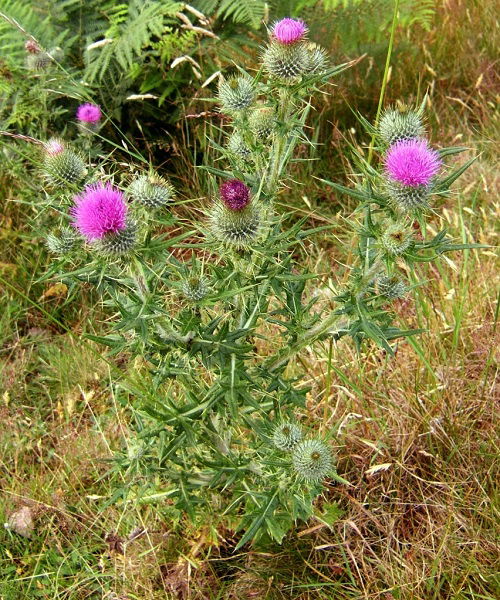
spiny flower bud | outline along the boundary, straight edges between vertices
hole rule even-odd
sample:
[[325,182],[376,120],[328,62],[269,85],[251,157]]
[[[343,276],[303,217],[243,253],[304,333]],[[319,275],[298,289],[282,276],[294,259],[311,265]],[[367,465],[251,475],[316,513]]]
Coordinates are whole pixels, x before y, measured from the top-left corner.
[[273,443],[279,450],[286,451],[291,451],[302,438],[302,430],[298,424],[287,422],[283,422],[275,427],[273,434]]
[[29,53],[26,59],[26,64],[27,68],[31,71],[44,71],[52,64],[52,59],[48,52],[40,51],[33,53]]
[[293,83],[300,76],[308,72],[310,64],[310,59],[308,51],[304,43],[287,46],[272,41],[265,51],[263,57],[263,62],[265,70],[272,76],[278,78],[285,82]]
[[310,74],[317,74],[322,73],[326,70],[328,62],[328,58],[325,50],[315,43],[309,43],[305,45],[307,50],[309,61],[307,71]]
[[378,287],[380,295],[384,296],[390,300],[402,298],[407,294],[408,290],[406,285],[399,277],[393,276],[384,276],[379,277],[377,281]]
[[230,112],[240,111],[249,107],[253,102],[255,95],[255,90],[252,80],[247,77],[241,76],[236,76],[220,82],[218,94],[223,110]]
[[137,239],[137,224],[131,221],[127,221],[123,229],[108,233],[98,240],[96,242],[96,249],[109,256],[119,256],[128,253],[135,247]]
[[221,184],[219,191],[221,200],[230,211],[240,211],[246,207],[250,202],[250,190],[245,184],[245,183],[237,179],[232,179]]
[[392,223],[385,227],[380,238],[380,242],[382,246],[389,255],[398,256],[404,253],[410,246],[412,242],[412,234],[402,223]]
[[279,43],[285,45],[293,44],[303,39],[306,34],[308,29],[306,24],[301,20],[290,18],[284,18],[274,24],[271,31],[271,37]]
[[80,182],[85,176],[87,172],[84,162],[80,156],[65,146],[63,142],[57,138],[53,138],[44,145],[45,152],[43,170],[49,181],[53,185],[76,184]]
[[382,115],[378,127],[379,135],[384,142],[390,145],[403,140],[410,140],[420,138],[424,133],[424,129],[421,117],[418,113],[411,109],[404,107],[400,110],[391,108],[387,109]]
[[128,189],[128,193],[132,199],[151,209],[156,209],[161,207],[168,203],[174,196],[174,188],[167,180],[153,173],[148,175],[142,175],[133,180]]
[[320,440],[313,439],[300,442],[294,447],[292,457],[293,467],[302,479],[312,483],[316,483],[324,479],[332,469],[333,465],[331,452],[328,446]]
[[201,300],[206,297],[210,290],[210,287],[206,278],[194,276],[190,277],[182,283],[182,291],[185,297],[189,300],[193,302],[197,302]]
[[275,129],[276,123],[276,116],[273,108],[267,107],[262,107],[260,108],[256,108],[250,115],[248,121],[249,128],[260,141],[267,141]]
[[78,240],[78,236],[74,230],[69,227],[64,227],[58,235],[51,233],[47,236],[46,243],[47,247],[51,253],[59,255],[67,255],[76,245]]
[[242,159],[247,159],[251,155],[251,151],[246,144],[243,138],[239,133],[235,131],[231,135],[228,140],[227,147],[228,150],[239,158]]
[[251,248],[258,240],[261,234],[263,225],[261,212],[259,208],[252,204],[250,204],[243,209],[235,211],[230,209],[222,202],[217,202],[214,206],[210,216],[211,230],[214,237],[227,246],[242,250]]

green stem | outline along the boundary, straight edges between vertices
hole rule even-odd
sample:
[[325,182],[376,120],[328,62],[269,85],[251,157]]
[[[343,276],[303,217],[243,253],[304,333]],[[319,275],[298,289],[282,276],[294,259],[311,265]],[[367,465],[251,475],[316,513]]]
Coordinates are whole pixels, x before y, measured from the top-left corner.
[[[398,22],[400,0],[395,0],[393,17],[387,54],[386,59],[385,67],[377,110],[375,121],[375,128],[377,127],[382,109],[387,85],[390,65],[394,41],[395,32]],[[367,161],[369,165],[372,159],[376,133],[373,133],[370,144]]]

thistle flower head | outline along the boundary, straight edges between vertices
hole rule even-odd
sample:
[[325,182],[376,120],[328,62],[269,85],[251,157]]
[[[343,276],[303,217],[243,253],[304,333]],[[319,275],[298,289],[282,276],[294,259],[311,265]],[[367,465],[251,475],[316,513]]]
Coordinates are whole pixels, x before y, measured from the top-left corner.
[[396,143],[389,148],[385,158],[385,164],[388,177],[394,181],[406,186],[412,187],[425,186],[429,184],[437,173],[442,163],[437,152],[429,147],[426,140],[404,140]]
[[301,20],[290,18],[284,18],[274,24],[271,31],[272,38],[281,44],[286,45],[293,44],[303,39],[308,30],[307,25]]
[[75,184],[79,183],[86,176],[87,170],[81,156],[77,154],[66,146],[61,140],[55,138],[48,141],[44,146],[43,170],[50,183],[55,186],[61,186]]
[[252,111],[248,119],[248,124],[250,129],[259,140],[264,141],[268,140],[276,126],[276,117],[274,109],[269,107],[259,107]]
[[44,144],[44,149],[48,156],[55,156],[61,154],[65,149],[63,141],[58,138],[52,138]]
[[251,151],[245,142],[242,136],[236,131],[234,131],[229,138],[227,144],[227,150],[241,159],[246,159],[251,155]]
[[185,280],[182,284],[182,291],[185,297],[192,302],[197,302],[203,299],[210,291],[210,287],[206,278],[197,276],[192,276]]
[[27,52],[31,54],[36,54],[40,52],[41,50],[40,46],[39,46],[35,40],[30,39],[25,42],[25,46],[24,46]]
[[148,175],[142,175],[133,180],[128,189],[128,193],[132,199],[151,209],[156,209],[163,206],[174,197],[174,189],[168,181],[153,173]]
[[122,192],[108,183],[104,184],[100,182],[95,184],[87,186],[82,193],[74,198],[75,204],[70,211],[74,219],[73,226],[90,242],[102,239],[109,234],[115,234],[126,229],[127,206]]
[[299,77],[309,72],[310,64],[310,58],[309,53],[305,44],[297,44],[286,46],[274,41],[265,50],[262,58],[264,67],[268,74],[281,80],[286,83],[292,83]]
[[273,443],[279,450],[286,451],[291,451],[302,438],[302,431],[299,425],[295,423],[283,422],[275,427],[273,434]]
[[211,212],[210,217],[211,230],[214,237],[219,241],[226,246],[241,250],[250,249],[260,238],[263,228],[263,222],[261,210],[252,203],[240,210],[231,210],[222,202],[216,202]]
[[92,125],[98,124],[102,117],[101,107],[92,103],[84,103],[78,107],[76,114],[77,119],[80,123]]
[[222,80],[219,84],[218,94],[223,110],[230,112],[237,112],[248,108],[253,102],[255,95],[255,91],[253,83],[250,78],[242,76],[235,76],[226,80]]
[[308,482],[315,483],[320,481],[326,477],[331,470],[333,466],[332,456],[329,447],[322,441],[315,439],[300,441],[293,449],[292,460],[294,468],[301,478]]
[[65,227],[60,231],[59,235],[51,233],[47,236],[46,245],[50,252],[54,254],[63,255],[68,254],[75,246],[78,240],[78,236],[73,228]]
[[309,62],[307,72],[311,74],[323,73],[327,67],[328,59],[326,51],[317,44],[313,42],[306,44],[306,49],[308,54]]
[[395,276],[390,276],[384,275],[379,277],[377,281],[379,292],[383,296],[391,300],[402,298],[407,294],[408,290],[407,286],[399,277]]
[[382,246],[389,255],[398,256],[404,253],[410,246],[412,242],[412,232],[402,223],[395,222],[387,225],[384,229],[380,238],[380,242]]
[[220,186],[219,191],[221,199],[225,206],[232,211],[242,211],[250,202],[250,191],[246,184],[236,178],[225,182]]
[[31,71],[45,71],[52,64],[52,59],[49,53],[41,50],[37,51],[38,52],[28,53],[26,60],[26,64],[27,68]]
[[424,128],[421,117],[418,112],[406,107],[403,107],[399,110],[392,108],[386,109],[382,115],[379,122],[378,131],[381,138],[384,142],[390,145],[403,140],[410,140],[420,138],[424,133]]

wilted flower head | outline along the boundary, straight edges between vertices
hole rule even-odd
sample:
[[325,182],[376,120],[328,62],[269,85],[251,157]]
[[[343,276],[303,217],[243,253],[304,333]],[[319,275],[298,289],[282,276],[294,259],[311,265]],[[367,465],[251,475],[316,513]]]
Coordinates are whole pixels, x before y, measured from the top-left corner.
[[303,21],[291,18],[284,18],[275,23],[272,29],[272,37],[278,41],[279,43],[287,45],[292,44],[302,39],[307,32],[307,26]]
[[232,211],[239,211],[245,208],[250,203],[250,190],[243,182],[237,179],[233,179],[223,183],[219,188],[220,196],[225,206]]
[[87,186],[83,192],[75,197],[75,204],[71,210],[71,214],[74,218],[73,225],[88,241],[92,241],[104,238],[107,234],[120,232],[126,228],[126,221],[127,209],[122,192],[108,183],[104,184],[100,182],[95,184]]
[[441,165],[441,161],[437,152],[429,147],[426,140],[405,140],[398,142],[389,148],[385,160],[387,173],[391,179],[406,186],[415,187],[422,185],[428,185],[439,170]]
[[90,103],[86,103],[79,106],[77,110],[76,116],[78,121],[82,123],[89,124],[97,124],[101,120],[102,114],[100,106]]

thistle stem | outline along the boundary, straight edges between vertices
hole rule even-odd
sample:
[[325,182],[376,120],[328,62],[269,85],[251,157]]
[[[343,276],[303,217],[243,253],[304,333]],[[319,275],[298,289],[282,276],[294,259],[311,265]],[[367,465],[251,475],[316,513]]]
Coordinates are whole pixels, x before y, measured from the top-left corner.
[[[389,44],[387,53],[385,66],[381,88],[377,110],[374,126],[377,128],[385,96],[386,87],[387,87],[390,65],[394,41],[395,32],[398,22],[400,0],[395,0],[393,16],[390,34]],[[371,139],[367,161],[370,165],[373,155],[376,133],[374,132]]]

